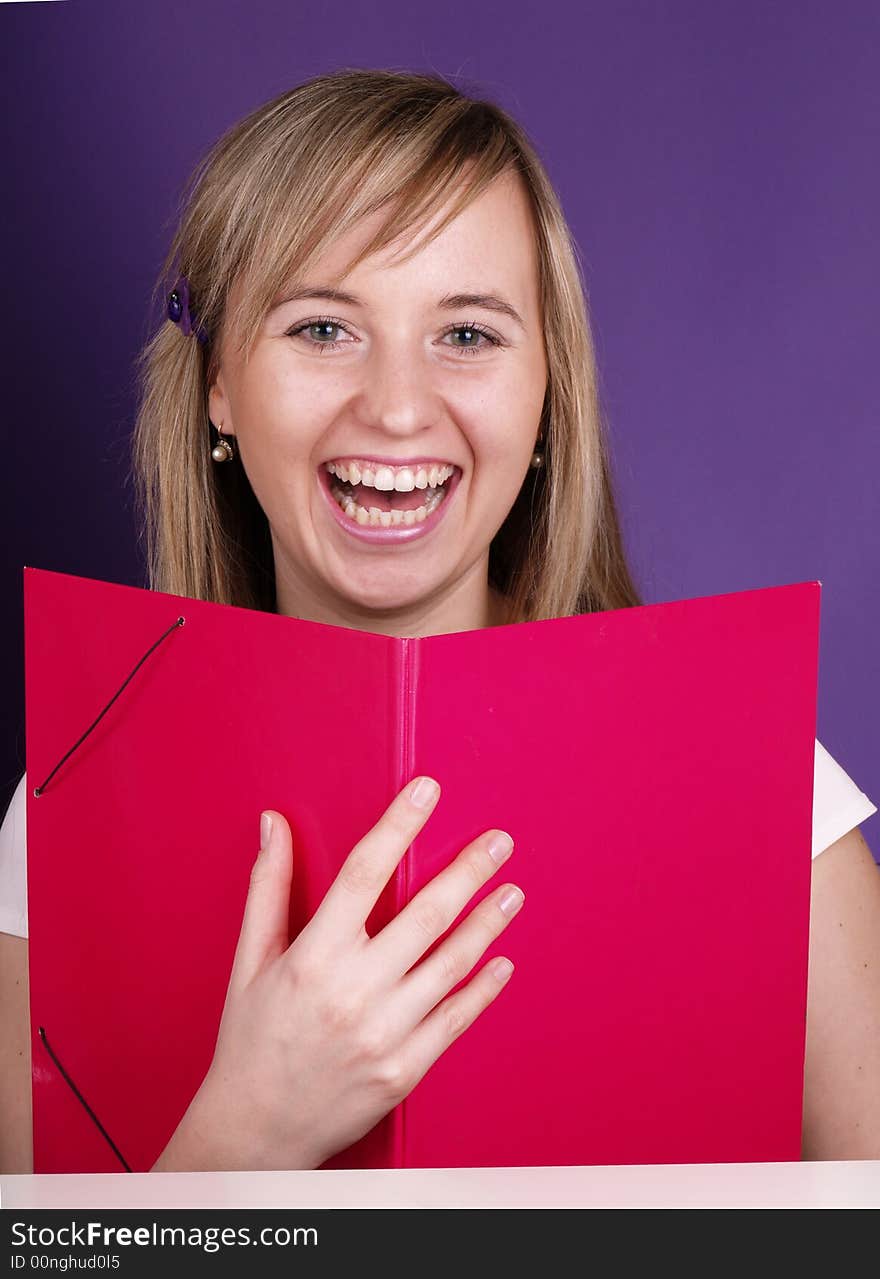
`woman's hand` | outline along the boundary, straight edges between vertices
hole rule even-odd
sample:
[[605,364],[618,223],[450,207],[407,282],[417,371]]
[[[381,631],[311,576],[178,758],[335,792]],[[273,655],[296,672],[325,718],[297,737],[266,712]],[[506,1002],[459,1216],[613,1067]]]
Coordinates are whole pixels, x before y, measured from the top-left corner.
[[272,811],[253,872],[212,1064],[190,1107],[153,1170],[313,1168],[357,1140],[405,1098],[439,1056],[496,998],[513,969],[509,960],[495,958],[453,995],[449,995],[520,908],[524,894],[509,882],[487,896],[427,958],[419,960],[512,851],[512,840],[503,831],[488,831],[466,847],[373,939],[366,933],[366,921],[395,868],[435,806],[440,788],[431,778],[417,778],[398,795],[374,827],[354,847],[311,920],[288,947],[287,933],[292,873],[292,838],[284,816]]

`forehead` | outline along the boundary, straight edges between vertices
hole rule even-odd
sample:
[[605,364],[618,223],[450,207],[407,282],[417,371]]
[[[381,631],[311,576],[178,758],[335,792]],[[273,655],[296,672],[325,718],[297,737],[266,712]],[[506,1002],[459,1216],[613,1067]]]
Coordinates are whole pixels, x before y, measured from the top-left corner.
[[372,286],[422,288],[433,293],[454,287],[489,292],[493,286],[516,295],[518,306],[537,305],[538,287],[535,230],[528,198],[517,175],[506,173],[497,178],[439,232],[435,233],[452,203],[452,194],[421,228],[405,232],[385,248],[359,262],[352,270],[350,266],[380,227],[387,214],[382,209],[370,215],[327,247],[311,266],[309,276],[326,284],[346,284],[354,291],[365,291]]

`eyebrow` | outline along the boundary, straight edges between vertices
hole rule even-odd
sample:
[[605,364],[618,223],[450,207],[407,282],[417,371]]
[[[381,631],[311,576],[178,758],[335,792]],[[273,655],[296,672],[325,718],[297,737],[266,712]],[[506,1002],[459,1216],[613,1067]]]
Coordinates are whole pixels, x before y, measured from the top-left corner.
[[[506,315],[525,329],[524,321],[514,307],[502,297],[489,293],[457,293],[443,295],[436,304],[439,308],[445,310],[459,310],[471,307],[483,309]],[[318,299],[361,307],[366,304],[354,294],[332,288],[306,285],[283,296],[273,303],[272,310],[292,301],[308,299]]]

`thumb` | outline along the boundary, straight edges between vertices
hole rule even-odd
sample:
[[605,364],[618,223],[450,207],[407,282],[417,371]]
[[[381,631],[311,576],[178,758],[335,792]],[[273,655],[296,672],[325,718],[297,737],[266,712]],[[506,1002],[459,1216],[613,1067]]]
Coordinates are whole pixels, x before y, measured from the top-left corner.
[[251,872],[242,925],[233,963],[231,983],[240,987],[250,982],[270,962],[285,952],[289,945],[289,915],[292,874],[292,836],[286,819],[275,810],[267,810],[261,814],[261,848]]

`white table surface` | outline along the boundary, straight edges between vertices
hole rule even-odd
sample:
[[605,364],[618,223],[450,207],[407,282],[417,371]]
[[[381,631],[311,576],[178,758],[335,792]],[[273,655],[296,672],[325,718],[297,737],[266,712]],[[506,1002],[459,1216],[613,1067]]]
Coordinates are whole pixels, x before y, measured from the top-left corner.
[[145,1209],[218,1208],[531,1208],[735,1208],[880,1208],[880,1160],[743,1164],[524,1167],[429,1169],[13,1175],[0,1177],[0,1205],[4,1209],[136,1208]]

